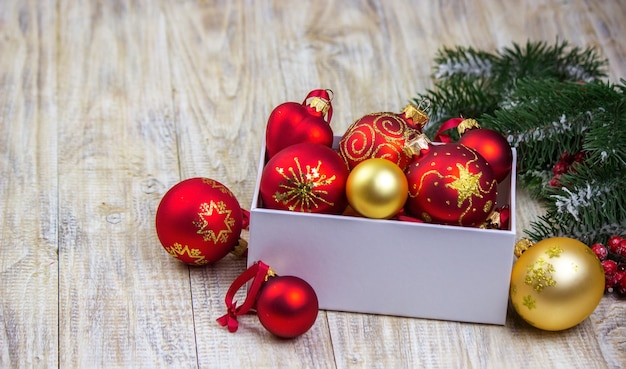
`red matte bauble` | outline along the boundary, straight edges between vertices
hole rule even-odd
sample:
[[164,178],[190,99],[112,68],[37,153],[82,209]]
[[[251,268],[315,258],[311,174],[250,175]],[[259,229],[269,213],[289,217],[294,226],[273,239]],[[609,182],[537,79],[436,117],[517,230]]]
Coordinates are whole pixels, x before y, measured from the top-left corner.
[[314,290],[306,281],[294,276],[279,276],[269,278],[260,289],[256,302],[256,311],[261,324],[271,333],[282,338],[292,338],[303,334],[311,328],[316,320],[319,308],[317,296]]
[[189,265],[202,265],[216,262],[232,251],[239,241],[242,227],[243,214],[238,201],[232,192],[225,186],[219,182],[208,178],[191,178],[178,183],[168,190],[161,200],[156,213],[156,231],[161,244],[170,255]]
[[410,164],[406,172],[409,185],[409,197],[405,206],[407,213],[430,223],[476,227],[481,225],[491,213],[495,205],[497,194],[497,182],[487,161],[475,151],[462,145],[454,143],[450,143],[442,145],[432,145],[427,153]]
[[416,138],[421,132],[422,125],[414,123],[413,119],[406,114],[410,111],[418,111],[423,113],[413,106],[409,105],[402,114],[387,112],[372,113],[364,116],[357,120],[349,126],[339,143],[339,152],[346,162],[350,170],[362,161],[372,158],[381,158],[389,160],[404,170],[411,160],[413,154],[409,146],[412,140]]
[[[332,115],[328,113],[327,120],[323,119],[331,107],[330,98],[327,93],[322,90],[314,90],[307,97],[303,103],[291,102],[286,102],[281,104],[274,108],[269,117],[266,128],[266,148],[267,158],[271,158],[281,150],[291,145],[305,142],[316,143],[331,147],[333,140],[333,132],[330,126],[330,120]],[[319,96],[310,96],[317,91]]]
[[503,135],[495,130],[484,128],[476,128],[465,131],[457,142],[477,151],[489,163],[497,181],[500,182],[506,178],[511,171],[513,158],[511,146]]
[[311,143],[303,143],[290,146],[282,150],[268,161],[262,172],[260,183],[260,193],[264,207],[271,209],[303,212],[337,214],[342,212],[347,204],[345,189],[348,173],[347,167],[337,152],[327,146]]

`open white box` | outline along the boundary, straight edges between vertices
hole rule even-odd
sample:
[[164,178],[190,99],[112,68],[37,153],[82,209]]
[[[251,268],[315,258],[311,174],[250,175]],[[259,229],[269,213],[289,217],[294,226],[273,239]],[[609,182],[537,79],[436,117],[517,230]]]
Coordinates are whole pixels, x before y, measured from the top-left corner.
[[492,324],[505,324],[507,310],[510,275],[514,258],[513,254],[516,234],[515,193],[516,153],[514,149],[512,174],[499,185],[497,206],[509,205],[511,212],[509,230],[493,230],[389,220],[378,220],[350,216],[304,213],[265,209],[259,195],[260,178],[265,162],[265,152],[263,144],[256,187],[251,209],[248,255],[248,266],[261,259],[280,275],[295,275],[307,281],[316,291],[321,309]]

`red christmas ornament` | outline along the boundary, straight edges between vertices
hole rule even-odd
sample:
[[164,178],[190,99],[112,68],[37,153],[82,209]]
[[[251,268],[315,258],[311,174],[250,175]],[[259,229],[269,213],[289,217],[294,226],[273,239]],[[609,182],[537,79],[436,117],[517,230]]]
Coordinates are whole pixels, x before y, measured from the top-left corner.
[[175,185],[162,197],[156,213],[156,229],[157,235],[164,249],[172,256],[189,265],[203,265],[216,262],[224,257],[238,245],[242,228],[244,211],[240,207],[239,203],[231,191],[225,186],[217,181],[207,178],[190,178]]
[[[330,90],[314,90],[310,92],[302,103],[290,102],[286,102],[279,105],[272,111],[268,119],[266,130],[266,145],[267,159],[271,158],[283,149],[291,145],[304,142],[316,143],[331,147],[333,142],[333,132],[330,126],[330,122],[332,117],[332,111],[331,98],[329,94]],[[323,119],[326,115],[327,120]]]
[[[306,281],[294,276],[277,276],[270,267],[261,261],[258,261],[240,275],[230,287],[226,295],[225,301],[227,308],[227,314],[217,319],[219,324],[228,327],[229,332],[236,332],[238,328],[237,317],[246,313],[252,309],[256,309],[258,317],[262,325],[271,333],[282,338],[293,338],[303,334],[311,328],[315,322],[318,314],[319,308],[317,296],[314,290]],[[233,301],[235,293],[252,279],[246,300],[238,307]]]
[[497,182],[487,161],[475,151],[463,145],[452,143],[440,145],[431,145],[428,151],[421,157],[411,163],[407,170],[407,177],[409,185],[409,197],[405,206],[407,213],[428,222],[449,225],[471,226],[476,227],[483,224],[494,208],[497,195]]
[[425,112],[416,105],[408,104],[401,114],[386,112],[375,113],[366,115],[355,121],[346,131],[339,143],[339,152],[348,165],[350,170],[362,161],[372,158],[383,158],[391,161],[404,170],[409,163],[414,153],[411,148],[412,141],[420,134],[423,127],[429,119]]
[[284,338],[292,338],[301,335],[310,329],[315,322],[319,309],[317,296],[314,290],[306,281],[294,276],[273,276],[261,287],[256,303],[257,314],[262,325],[269,331],[275,335]]
[[466,119],[461,122],[457,128],[460,135],[459,143],[475,150],[490,164],[491,168],[498,183],[505,179],[511,171],[512,165],[512,150],[510,145],[504,136],[500,133],[494,130],[480,127],[474,119]]
[[268,161],[263,170],[260,182],[260,195],[266,208],[291,211],[336,214],[342,212],[347,204],[345,189],[348,173],[347,167],[336,151],[324,145],[311,143],[300,143],[288,147],[282,150]]

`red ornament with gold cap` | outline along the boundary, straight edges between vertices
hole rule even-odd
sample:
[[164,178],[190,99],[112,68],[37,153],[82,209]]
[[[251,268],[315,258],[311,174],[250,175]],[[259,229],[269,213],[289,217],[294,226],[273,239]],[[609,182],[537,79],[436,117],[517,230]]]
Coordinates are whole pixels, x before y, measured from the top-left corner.
[[400,114],[391,112],[381,112],[369,114],[360,118],[349,126],[339,143],[339,151],[349,168],[353,168],[362,161],[372,158],[381,158],[389,160],[404,170],[411,160],[412,152],[408,147],[408,143],[421,133],[423,127],[429,119],[425,111],[428,109],[429,103],[425,101],[418,105],[408,104]]
[[291,145],[305,142],[316,143],[331,147],[333,142],[333,132],[330,126],[333,111],[331,102],[333,93],[329,90],[316,89],[310,92],[302,103],[292,102],[285,102],[275,107],[269,116],[266,128],[266,147],[267,159],[271,158],[283,149]]
[[420,140],[416,140],[421,146],[422,155],[414,160],[407,169],[406,173],[409,186],[409,195],[405,208],[408,214],[430,223],[478,227],[486,221],[494,208],[497,196],[497,182],[487,161],[474,150],[457,143],[434,145],[423,135]]
[[457,128],[460,138],[457,142],[475,150],[483,156],[483,158],[489,162],[497,181],[500,182],[506,178],[511,171],[513,158],[511,146],[502,134],[492,129],[485,128],[481,128],[477,121],[473,119],[464,119]]
[[203,265],[217,262],[238,246],[240,242],[246,242],[240,239],[241,230],[244,226],[245,211],[241,209],[238,201],[233,193],[221,183],[212,179],[199,177],[184,180],[178,183],[168,190],[159,203],[156,214],[156,233],[164,249],[172,256],[184,263],[191,265]]
[[450,137],[443,132],[451,129],[456,128],[460,139],[457,142],[475,150],[490,164],[497,181],[499,183],[507,177],[511,171],[512,165],[512,148],[504,136],[499,132],[495,130],[487,128],[482,128],[475,119],[453,118],[444,122],[440,127],[435,137],[435,141],[450,142]]

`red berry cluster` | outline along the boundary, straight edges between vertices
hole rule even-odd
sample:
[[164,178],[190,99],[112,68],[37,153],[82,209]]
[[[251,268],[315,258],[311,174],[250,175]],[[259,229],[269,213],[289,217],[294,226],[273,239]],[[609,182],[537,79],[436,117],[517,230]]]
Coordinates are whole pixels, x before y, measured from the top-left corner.
[[609,238],[606,246],[601,243],[596,243],[591,246],[591,249],[601,261],[605,274],[605,288],[607,292],[615,292],[621,296],[626,296],[626,240],[620,236],[615,235]]
[[586,157],[586,153],[584,151],[580,151],[574,154],[571,154],[567,152],[563,152],[563,153],[556,164],[554,164],[552,168],[553,176],[549,182],[549,185],[553,187],[557,187],[561,185],[561,176],[567,173],[576,171],[575,167],[580,164],[584,161]]

